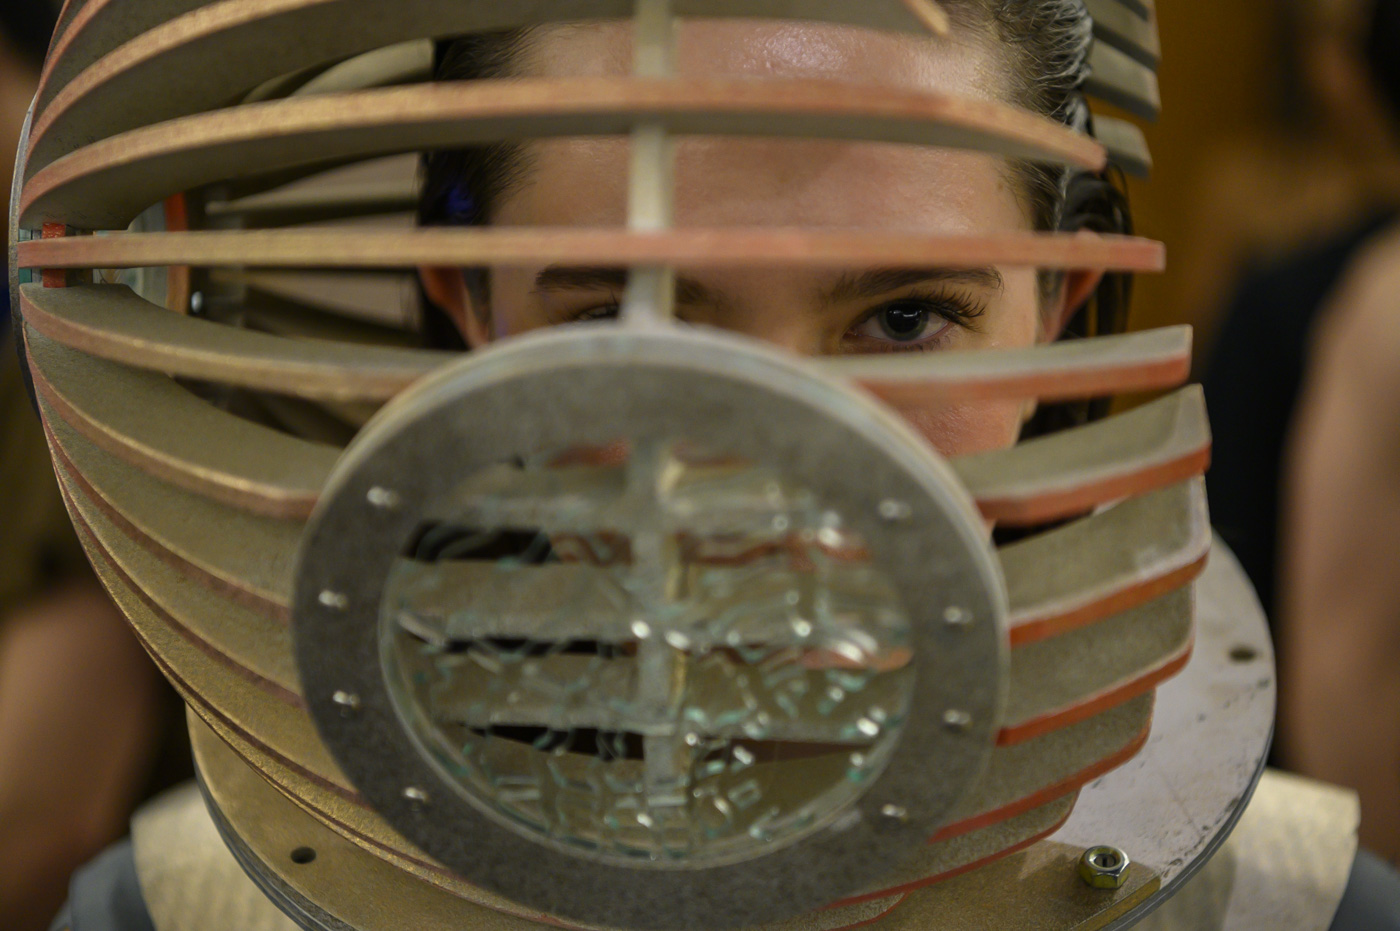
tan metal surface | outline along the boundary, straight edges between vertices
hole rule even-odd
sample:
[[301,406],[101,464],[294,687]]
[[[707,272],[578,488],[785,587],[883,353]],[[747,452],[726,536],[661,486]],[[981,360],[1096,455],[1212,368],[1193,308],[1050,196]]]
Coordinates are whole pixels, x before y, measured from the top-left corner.
[[1088,717],[1145,692],[1183,667],[1190,656],[1193,635],[1193,593],[1188,587],[1097,624],[1017,648],[1011,653],[1011,690],[1006,719],[998,742],[1014,743]]
[[1100,268],[1124,271],[1157,271],[1165,257],[1161,243],[1135,237],[1024,233],[948,235],[880,231],[765,228],[681,229],[638,232],[605,228],[488,228],[422,228],[386,237],[383,232],[339,229],[158,233],[123,233],[97,237],[67,237],[18,243],[17,254],[20,268],[110,268],[172,265],[331,268],[412,268],[422,265],[482,266],[545,263],[585,266],[670,263],[711,267],[784,266],[853,267],[957,267],[989,264],[1046,268]]
[[303,441],[226,413],[162,375],[128,368],[70,350],[32,331],[27,342],[38,391],[68,424],[99,447],[150,474],[229,505],[273,517],[307,517],[341,450],[334,447]]
[[1094,30],[1097,40],[1111,44],[1144,64],[1155,67],[1162,53],[1155,18],[1145,18],[1117,0],[1088,0],[1087,5],[1094,22]]
[[1010,603],[1011,644],[1028,644],[1134,607],[1184,585],[1200,574],[1210,551],[1211,535],[1203,480],[1198,478],[1118,504],[1101,512],[999,550]]
[[[72,102],[83,96],[77,91],[130,81],[138,89],[130,96],[109,98],[125,125],[132,126],[216,106],[261,82],[258,73],[269,78],[407,40],[431,36],[495,31],[572,20],[626,19],[635,13],[634,0],[586,0],[471,4],[440,0],[406,0],[387,10],[376,0],[246,0],[218,4],[203,0],[145,0],[134,10],[108,0],[90,0],[81,15],[64,20],[38,99],[39,112],[61,108],[60,91]],[[946,29],[946,18],[933,0],[875,0],[857,5],[840,0],[676,0],[676,15],[808,19],[918,34]],[[205,64],[212,45],[225,64],[216,74],[206,74]],[[127,76],[151,67],[158,83],[146,86]],[[187,79],[174,87],[163,79],[172,71]],[[199,7],[213,7],[197,18],[180,16]],[[152,85],[162,93],[148,94]]]
[[[121,286],[85,286],[56,289],[27,285],[21,288],[26,321],[42,334],[64,345],[121,363],[189,377],[327,400],[386,400],[457,354],[281,339],[168,312],[145,301]],[[812,363],[828,374],[860,381],[905,409],[955,400],[1039,397],[1047,400],[1164,387],[1184,379],[1190,362],[1190,329],[1183,327],[1049,345],[1033,349],[931,353],[919,357],[820,359]]]
[[[353,896],[395,903],[397,910],[376,920],[379,911],[356,912],[354,926],[361,931],[393,926],[407,912],[422,917],[420,927],[432,927],[446,909],[452,908],[453,930],[509,924],[522,930],[539,925],[501,911],[510,903],[477,904],[455,893],[475,894],[455,881],[456,893],[372,857],[291,806],[243,765],[213,733],[199,724],[192,724],[192,733],[205,782],[244,841],[281,881],[294,885],[306,897],[346,920],[352,917],[339,909],[362,907]],[[854,922],[873,923],[880,928],[1006,928],[1013,915],[1017,927],[1044,931],[1099,928],[1155,889],[1155,873],[1139,865],[1124,888],[1110,893],[1087,890],[1074,874],[1073,864],[1080,850],[1044,841],[995,863],[904,895],[882,896],[859,904],[828,909],[776,925],[764,926],[764,931],[835,931]],[[293,864],[291,850],[311,846],[317,856],[311,864]],[[204,925],[201,931],[217,931],[217,926]]]
[[1201,389],[1193,385],[1168,397],[1081,428],[1027,441],[1008,449],[952,460],[952,465],[985,516],[1004,524],[1032,524],[1085,513],[1092,507],[1153,490],[1201,474],[1210,459],[1211,437]]
[[1146,178],[1152,171],[1153,161],[1145,135],[1140,127],[1128,121],[1095,114],[1094,119],[1094,134],[1108,151],[1110,162],[1119,166],[1129,174]]
[[50,412],[45,412],[56,461],[102,512],[141,545],[185,575],[242,604],[275,618],[284,618],[292,582],[293,563],[301,529],[300,523],[256,516],[163,483],[95,447]]
[[292,656],[290,629],[283,623],[244,608],[187,579],[126,536],[88,500],[73,492],[69,483],[69,498],[92,542],[98,546],[111,567],[159,619],[167,623],[212,660],[223,662],[233,671],[242,674],[253,685],[285,703],[299,706],[301,690]]
[[884,357],[864,356],[819,359],[814,363],[826,373],[860,382],[871,392],[904,414],[930,403],[1036,397],[1045,400],[1061,400],[1177,386],[1188,377],[1192,338],[1190,327],[1172,327],[1137,333],[1057,343],[1025,350],[998,350],[987,352],[906,353]]
[[1136,927],[1145,931],[1326,931],[1344,894],[1357,849],[1358,801],[1353,792],[1276,771],[1265,772],[1246,811],[1221,851],[1183,890]]
[[[360,931],[402,928],[403,915],[414,915],[414,928],[460,931],[464,928],[496,928],[528,931],[562,923],[538,914],[535,921],[519,915],[518,908],[502,901],[494,903],[515,911],[516,915],[459,896],[449,889],[421,882],[386,861],[367,855],[291,805],[237,758],[214,734],[198,724],[191,724],[196,757],[207,788],[225,818],[268,872],[322,909]],[[834,931],[873,920],[899,902],[896,894],[856,905],[833,908],[763,927],[767,931]],[[290,859],[292,850],[308,846],[316,853],[313,863],[297,864]]]
[[20,208],[20,226],[32,229],[54,220],[83,229],[121,229],[154,201],[213,182],[320,163],[532,137],[626,135],[638,122],[654,122],[673,134],[785,136],[958,147],[1097,170],[1106,163],[1106,152],[1097,142],[1047,118],[991,101],[887,88],[875,97],[862,85],[813,80],[575,78],[474,81],[455,85],[425,84],[226,108],[136,129],[86,146],[34,172],[26,185]]
[[386,400],[442,364],[458,358],[458,354],[317,341],[291,340],[171,313],[140,298],[123,286],[86,286],[53,290],[27,284],[22,288],[23,312],[27,324],[59,343],[111,361],[185,377],[325,400]]
[[1145,119],[1156,120],[1160,111],[1161,103],[1158,79],[1154,70],[1116,47],[1103,42],[1095,42],[1089,57],[1091,74],[1085,85],[1084,92]]

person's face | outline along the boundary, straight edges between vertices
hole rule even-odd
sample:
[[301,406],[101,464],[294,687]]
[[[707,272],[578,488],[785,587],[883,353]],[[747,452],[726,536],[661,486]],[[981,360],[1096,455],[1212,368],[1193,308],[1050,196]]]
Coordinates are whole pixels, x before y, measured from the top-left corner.
[[[675,225],[876,229],[973,235],[1030,229],[1029,215],[1007,160],[983,153],[867,143],[694,137],[679,142],[675,193]],[[1077,277],[1046,307],[1034,269],[990,266],[971,270],[928,269],[915,273],[882,269],[678,269],[677,315],[683,321],[728,329],[805,355],[1024,347],[1054,337],[1068,299],[1085,289]],[[686,75],[820,78],[1005,99],[1005,78],[993,53],[978,42],[901,37],[845,27],[786,23],[714,22],[684,24],[680,34],[680,71]],[[621,271],[537,266],[490,268],[490,307],[473,305],[458,270],[427,272],[430,293],[453,312],[473,345],[556,324],[616,316],[626,278]],[[569,139],[531,143],[523,181],[498,204],[491,222],[503,226],[621,226],[626,224],[628,143],[619,139]],[[624,25],[568,27],[537,38],[519,70],[532,76],[619,75],[630,70],[630,33]],[[1008,402],[949,406],[919,415],[915,425],[947,456],[1013,445],[1029,407]]]

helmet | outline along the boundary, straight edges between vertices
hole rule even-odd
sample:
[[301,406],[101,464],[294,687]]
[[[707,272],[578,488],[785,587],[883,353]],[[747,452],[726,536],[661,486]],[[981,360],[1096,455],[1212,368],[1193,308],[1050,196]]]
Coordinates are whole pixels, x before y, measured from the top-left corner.
[[[1228,723],[1197,710],[1272,688],[1227,664],[1222,638],[1268,660],[1256,611],[1216,627],[1157,751],[1095,795],[1084,788],[1137,756],[1149,739],[1156,688],[1188,665],[1195,636],[1193,588],[1211,545],[1201,480],[1210,444],[1200,392],[1188,387],[1146,406],[1001,450],[946,461],[902,417],[951,401],[1069,401],[1178,386],[1188,375],[1190,336],[1184,328],[1125,335],[1087,326],[1082,339],[1024,350],[804,359],[735,335],[676,326],[672,295],[676,265],[962,267],[975,263],[1133,272],[1160,268],[1161,245],[1123,235],[1025,234],[971,237],[866,230],[673,228],[668,140],[678,134],[836,138],[971,149],[1070,167],[1070,196],[1111,167],[1143,172],[1150,163],[1140,130],[1104,116],[1069,127],[1001,103],[793,79],[728,82],[671,75],[674,16],[798,18],[916,34],[957,28],[933,0],[628,0],[509,3],[432,0],[73,0],[65,10],[22,148],[12,219],[11,285],[18,329],[66,502],[97,570],[148,650],[187,702],[202,790],[229,847],[270,898],[307,927],[390,928],[407,912],[445,928],[507,923],[626,928],[843,927],[914,920],[962,926],[994,893],[1066,927],[1145,914],[1210,855],[1242,808],[1262,767],[1272,703]],[[631,213],[625,229],[391,229],[416,202],[415,153],[523,138],[632,134]],[[518,336],[466,355],[421,347],[422,311],[405,269],[533,262],[632,269],[620,321]],[[432,39],[561,22],[636,17],[636,75],[434,84]],[[1096,0],[1087,93],[1147,117],[1156,113],[1154,15],[1137,0]],[[1200,829],[1162,832],[1180,814],[1167,783],[1199,783]],[[1025,530],[1014,543],[989,539],[990,524]]]

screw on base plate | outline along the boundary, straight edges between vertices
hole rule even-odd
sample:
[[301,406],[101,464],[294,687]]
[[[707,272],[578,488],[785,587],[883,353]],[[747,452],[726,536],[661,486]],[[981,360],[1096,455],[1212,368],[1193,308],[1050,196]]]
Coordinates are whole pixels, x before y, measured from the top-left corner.
[[1085,851],[1078,864],[1078,871],[1082,880],[1090,887],[1104,889],[1118,889],[1125,883],[1129,866],[1131,861],[1123,850],[1109,846],[1096,846]]

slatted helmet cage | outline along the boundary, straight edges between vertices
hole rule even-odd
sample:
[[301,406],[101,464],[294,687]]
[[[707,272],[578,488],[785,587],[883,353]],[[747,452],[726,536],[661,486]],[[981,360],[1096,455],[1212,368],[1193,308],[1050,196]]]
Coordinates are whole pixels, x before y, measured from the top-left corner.
[[[1202,618],[1210,655],[1193,661],[1193,588],[1211,546],[1201,480],[1210,442],[1197,389],[1006,449],[945,461],[900,416],[959,400],[1077,401],[1179,386],[1189,372],[1189,332],[1101,333],[1026,350],[807,359],[731,334],[676,325],[671,291],[675,266],[957,267],[977,263],[1048,269],[1159,270],[1161,246],[1129,236],[1031,233],[970,237],[877,230],[672,228],[670,159],[677,134],[828,138],[981,150],[1100,175],[1150,166],[1140,130],[1102,113],[1076,128],[998,102],[786,78],[737,81],[674,76],[675,17],[792,18],[922,35],[957,29],[933,0],[68,0],[21,147],[11,218],[10,284],[18,346],[28,365],[63,494],[98,573],[154,659],[186,700],[202,788],[228,844],[269,896],[307,928],[492,927],[740,928],[959,927],[994,902],[1044,929],[1129,925],[1170,893],[1217,847],[1258,779],[1272,711],[1199,716],[1191,702],[1270,693],[1257,672],[1226,663],[1223,637],[1268,660],[1263,633]],[[419,153],[504,140],[631,134],[630,214],[623,229],[400,228],[419,198]],[[514,337],[467,355],[424,348],[412,269],[536,261],[631,269],[620,320]],[[635,73],[624,78],[432,81],[434,39],[560,22],[635,18]],[[1149,119],[1157,112],[1155,13],[1149,0],[1090,0],[1095,36],[1085,94]],[[1156,688],[1185,667],[1174,712],[1149,741]],[[1201,823],[1178,830],[1170,783],[1195,782]],[[1015,542],[992,543],[989,524],[1026,529]]]

